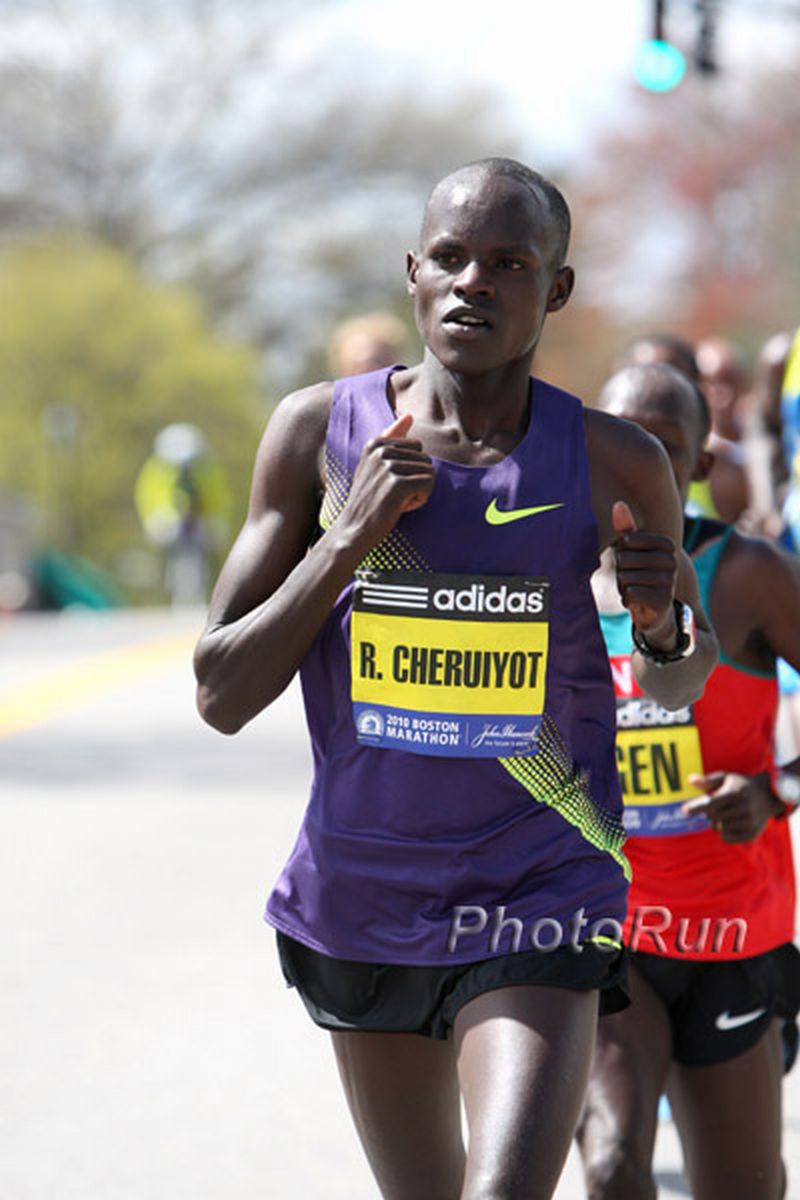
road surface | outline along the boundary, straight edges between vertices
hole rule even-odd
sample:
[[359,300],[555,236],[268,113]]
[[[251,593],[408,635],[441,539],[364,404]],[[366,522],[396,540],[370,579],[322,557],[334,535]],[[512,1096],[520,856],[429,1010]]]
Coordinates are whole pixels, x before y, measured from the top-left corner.
[[[0,964],[0,1198],[11,1200],[379,1200],[345,1110],[327,1038],[310,1024],[297,998],[282,985],[269,929],[260,920],[265,897],[293,841],[308,784],[309,764],[296,687],[233,740],[204,727],[195,713],[189,652],[202,619],[198,612],[155,612],[18,616],[0,621],[0,918],[3,952]],[[785,1152],[793,1177],[789,1200],[800,1200],[800,1069],[789,1078],[786,1090]],[[662,1200],[684,1197],[678,1145],[670,1122],[661,1122],[657,1160]],[[583,1198],[579,1167],[572,1154],[559,1187],[557,1200]]]

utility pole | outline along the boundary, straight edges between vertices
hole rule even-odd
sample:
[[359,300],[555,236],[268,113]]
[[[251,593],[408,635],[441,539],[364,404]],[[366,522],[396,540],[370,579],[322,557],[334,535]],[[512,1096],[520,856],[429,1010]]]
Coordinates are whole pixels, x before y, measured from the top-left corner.
[[696,9],[698,22],[694,61],[698,71],[704,74],[712,74],[717,72],[719,68],[715,57],[718,8],[718,0],[696,0]]

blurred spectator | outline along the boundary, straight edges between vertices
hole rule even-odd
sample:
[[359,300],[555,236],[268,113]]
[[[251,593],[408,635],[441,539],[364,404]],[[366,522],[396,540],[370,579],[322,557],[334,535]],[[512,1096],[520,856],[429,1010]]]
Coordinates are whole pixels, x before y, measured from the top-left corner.
[[192,424],[176,423],[163,428],[154,439],[153,453],[143,466],[135,484],[134,500],[146,537],[165,554],[165,587],[173,605],[203,604],[207,598],[211,557],[215,546],[221,542],[227,532],[230,513],[230,495],[226,478],[222,469],[209,452],[203,433]]
[[[732,525],[750,508],[751,496],[747,464],[747,445],[743,438],[745,421],[744,408],[750,393],[751,375],[743,356],[732,341],[720,337],[709,337],[698,342],[695,351],[701,386],[708,402],[711,418],[711,430],[706,447],[713,455],[714,461],[707,483],[708,496],[704,515],[717,517]],[[690,490],[690,500],[694,498],[697,508],[697,500]]]
[[[800,329],[793,337],[787,333],[775,334],[765,342],[759,356],[759,370],[754,396],[751,437],[755,527],[765,533],[780,537],[781,542],[796,554],[800,553]],[[800,754],[800,673],[783,660],[778,661],[778,677],[781,699],[778,733],[779,743],[786,754]]]
[[335,379],[359,374],[402,363],[408,354],[408,334],[402,321],[391,313],[381,310],[349,318],[337,327],[330,339],[327,350],[328,364]]
[[793,456],[791,441],[791,420],[785,445],[782,409],[783,382],[792,343],[792,333],[780,332],[770,336],[761,347],[757,360],[755,378],[748,418],[747,436],[749,445],[748,460],[753,500],[748,528],[753,532],[777,538],[782,534],[784,522],[781,510],[789,479],[789,464]]
[[783,510],[785,524],[791,538],[793,549],[800,553],[800,330],[798,330],[789,352],[782,384],[781,399],[782,439],[788,470],[788,484]]
[[648,365],[656,363],[665,363],[673,366],[695,383],[699,382],[700,375],[693,347],[689,342],[679,336],[667,333],[658,332],[639,336],[629,343],[618,357],[614,369],[619,370],[628,365]]
[[755,433],[761,435],[767,448],[757,461],[763,476],[757,483],[759,497],[763,499],[765,511],[781,529],[782,539],[794,552],[800,552],[800,329],[792,340],[789,334],[774,335],[761,349],[762,385],[756,391]]
[[732,343],[720,338],[706,338],[695,348],[686,340],[676,335],[660,332],[640,336],[630,343],[617,359],[616,367],[665,363],[674,367],[702,388],[708,400],[712,422],[707,448],[714,457],[707,479],[693,482],[689,491],[687,511],[735,523],[750,505],[750,492],[740,420],[742,398],[750,381],[743,359]]
[[19,493],[3,490],[0,494],[0,613],[17,611],[32,605],[34,588],[30,570],[30,559],[32,550],[34,518],[30,503]]

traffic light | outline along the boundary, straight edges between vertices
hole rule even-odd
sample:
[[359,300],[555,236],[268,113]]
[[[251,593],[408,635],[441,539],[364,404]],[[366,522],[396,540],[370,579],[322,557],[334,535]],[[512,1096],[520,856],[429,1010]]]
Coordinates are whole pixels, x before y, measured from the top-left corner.
[[683,54],[674,46],[660,38],[652,38],[643,44],[636,53],[633,64],[633,72],[638,83],[649,92],[666,92],[676,88],[685,75],[686,63]]
[[[652,36],[638,49],[633,62],[633,73],[638,83],[646,90],[658,93],[671,91],[680,84],[686,72],[686,60],[683,53],[667,40],[664,27],[667,0],[653,0]],[[694,5],[698,21],[694,55],[694,63],[698,71],[709,75],[718,69],[714,56],[718,0],[695,0]]]

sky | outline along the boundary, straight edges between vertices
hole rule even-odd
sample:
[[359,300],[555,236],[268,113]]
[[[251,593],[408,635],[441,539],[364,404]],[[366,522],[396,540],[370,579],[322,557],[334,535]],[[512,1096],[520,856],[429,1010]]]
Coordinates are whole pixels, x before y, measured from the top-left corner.
[[[625,103],[633,88],[632,63],[638,48],[651,33],[653,0],[461,0],[457,6],[430,0],[326,0],[312,5],[305,0],[272,0],[285,21],[278,58],[286,68],[318,67],[355,69],[363,52],[379,52],[384,79],[425,77],[426,88],[437,79],[448,94],[457,88],[489,87],[504,98],[512,122],[547,167],[569,166],[592,143],[594,131],[625,119]],[[735,89],[737,77],[754,63],[797,61],[800,54],[800,0],[715,0],[719,11],[717,45],[722,72],[706,84],[719,90]],[[97,22],[125,14],[127,0],[62,0],[58,3],[0,0],[6,46],[13,35],[55,53],[70,54],[69,39],[63,37],[67,21],[79,32],[82,20]],[[696,32],[695,0],[665,0],[665,34],[690,55]],[[211,0],[214,13],[229,10],[246,30],[251,3],[271,7],[259,0]]]
[[[234,125],[218,130],[212,116],[196,124],[227,151],[275,114],[277,125],[306,130],[324,115],[325,98],[343,82],[342,93],[365,105],[382,82],[397,96],[406,94],[394,85],[417,81],[429,104],[432,81],[441,91],[444,113],[452,112],[461,87],[469,98],[489,87],[506,102],[488,107],[500,137],[521,158],[549,175],[571,181],[582,171],[595,173],[604,165],[591,154],[615,127],[636,121],[643,110],[632,73],[633,56],[651,31],[653,0],[460,0],[457,6],[426,0],[194,0],[194,11],[214,15],[213,61],[206,60],[208,26],[186,22],[187,4],[164,5],[160,0],[0,0],[0,55],[14,54],[14,42],[37,55],[81,62],[104,29],[112,34],[101,61],[136,94],[137,82],[170,63],[169,79],[181,78],[180,99],[191,116],[193,89],[202,94],[226,60],[222,36],[249,53],[253,48],[254,10],[266,18],[266,64],[244,75]],[[719,0],[718,77],[686,79],[687,106],[663,105],[665,114],[693,107],[716,125],[726,113],[722,136],[736,137],[737,113],[747,100],[740,80],[749,67],[798,61],[800,54],[800,0]],[[420,196],[396,185],[383,198],[384,227],[366,255],[378,265],[402,263],[402,253],[416,236]],[[687,227],[678,214],[666,213],[639,244],[649,266],[639,283],[658,297],[654,277],[678,264]],[[359,205],[375,208],[374,192],[354,186],[329,199],[325,212],[326,234],[359,223]],[[123,104],[120,137],[148,152],[162,127],[149,104]],[[306,244],[316,244],[317,208],[300,205],[281,230],[280,249],[292,262]],[[666,0],[666,35],[690,54],[696,31],[695,0]],[[308,257],[303,279],[314,279],[314,305],[304,319],[312,324],[321,304],[331,311],[343,302],[332,271],[313,274]],[[262,276],[271,303],[295,313],[294,273],[286,270],[276,290],[274,266]],[[171,190],[164,204],[182,219],[196,202],[191,187]],[[232,220],[214,226],[215,245],[238,237],[245,226]],[[378,175],[392,174],[392,144],[380,148],[386,160]],[[138,58],[136,34],[143,12],[150,15]],[[641,306],[642,300],[627,281],[623,292],[629,305]],[[477,153],[496,153],[481,128]],[[299,337],[311,337],[301,318],[292,318]],[[167,143],[176,125],[168,120],[162,123]],[[192,32],[198,35],[199,53],[193,53]],[[454,164],[434,162],[431,173]],[[713,93],[721,104],[703,103]],[[158,154],[151,175],[158,177]],[[287,362],[295,353],[287,342]]]
[[[359,42],[393,54],[396,71],[439,75],[444,86],[484,83],[504,93],[522,129],[549,163],[566,165],[590,143],[595,128],[624,116],[624,103],[633,85],[631,66],[636,50],[651,32],[652,0],[559,0],[555,3],[532,0],[462,0],[456,7],[427,0],[341,0],[297,23],[287,42],[287,53],[299,56],[335,55],[337,46]],[[707,86],[735,87],[736,74],[755,62],[796,60],[800,49],[800,0],[721,0],[717,42],[719,59],[725,70]],[[693,0],[667,0],[665,34],[689,52],[694,42],[695,18]]]

